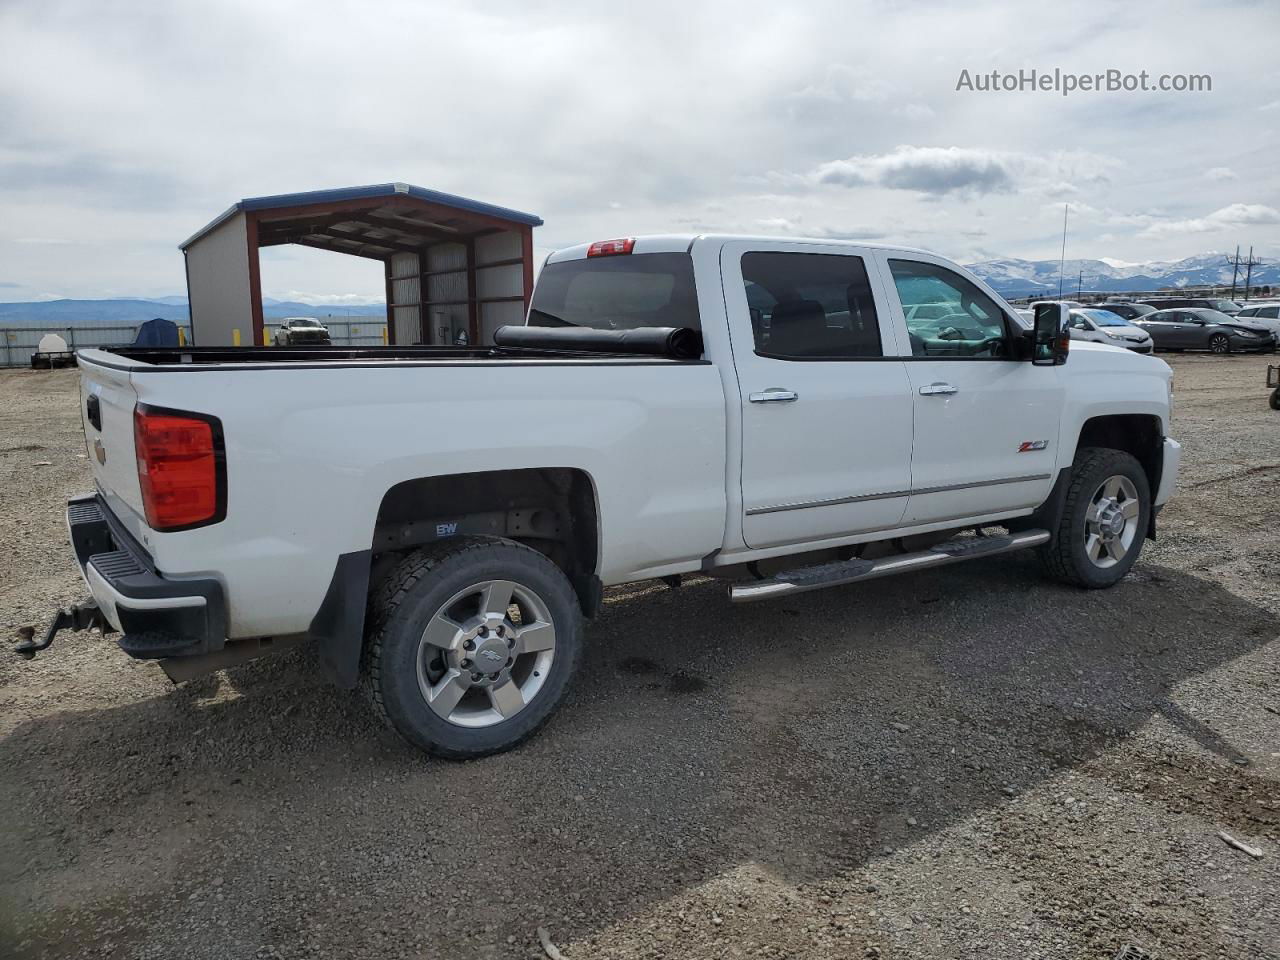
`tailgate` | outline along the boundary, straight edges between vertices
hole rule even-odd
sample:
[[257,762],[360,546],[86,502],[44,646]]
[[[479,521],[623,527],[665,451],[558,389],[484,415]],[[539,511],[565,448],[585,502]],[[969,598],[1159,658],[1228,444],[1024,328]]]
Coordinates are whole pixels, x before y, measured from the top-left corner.
[[135,535],[141,531],[143,510],[135,453],[133,417],[137,397],[128,371],[98,365],[80,355],[79,361],[81,376],[81,415],[85,433],[87,450],[95,482],[113,511]]

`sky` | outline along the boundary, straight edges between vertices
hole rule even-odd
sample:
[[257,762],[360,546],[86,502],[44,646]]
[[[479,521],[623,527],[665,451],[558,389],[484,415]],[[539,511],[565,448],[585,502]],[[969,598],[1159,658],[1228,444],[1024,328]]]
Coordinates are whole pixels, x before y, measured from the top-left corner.
[[[461,3],[216,0],[130,3],[0,0],[0,300],[174,295],[186,292],[180,242],[239,198],[398,180],[535,213],[546,221],[534,234],[539,254],[577,242],[646,233],[719,232],[877,240],[923,247],[964,263],[992,258],[1057,259],[1065,204],[1070,209],[1067,256],[1139,263],[1252,245],[1263,256],[1280,257],[1280,5],[1271,0],[1228,2],[918,3],[854,0],[832,3]],[[264,296],[333,303],[380,300],[384,283],[378,263],[288,245],[262,251]],[[1208,92],[983,90],[978,76],[1038,72],[1209,75]]]

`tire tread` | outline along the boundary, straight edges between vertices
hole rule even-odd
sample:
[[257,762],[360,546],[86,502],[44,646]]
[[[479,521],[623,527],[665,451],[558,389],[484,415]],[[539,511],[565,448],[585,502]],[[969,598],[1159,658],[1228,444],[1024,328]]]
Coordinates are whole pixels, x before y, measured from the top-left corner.
[[[362,658],[361,685],[374,712],[389,729],[397,729],[389,713],[382,692],[383,650],[389,625],[395,612],[419,583],[431,575],[441,566],[469,554],[500,546],[526,552],[540,560],[547,560],[541,552],[516,541],[494,537],[464,536],[443,541],[417,549],[406,555],[370,596],[369,609],[371,627],[367,635]],[[473,752],[453,750],[435,742],[430,750],[432,754],[448,759],[469,759],[478,755]],[[518,739],[503,746],[502,750],[511,749],[531,737],[539,728],[534,727]]]
[[1052,539],[1040,551],[1040,559],[1051,577],[1085,588],[1096,589],[1104,585],[1092,582],[1082,577],[1072,555],[1072,535],[1073,519],[1080,500],[1091,496],[1092,490],[1086,489],[1094,482],[1096,470],[1112,461],[1116,466],[1134,461],[1133,457],[1125,451],[1103,447],[1084,447],[1078,451],[1072,465],[1071,478],[1064,501],[1061,517]]

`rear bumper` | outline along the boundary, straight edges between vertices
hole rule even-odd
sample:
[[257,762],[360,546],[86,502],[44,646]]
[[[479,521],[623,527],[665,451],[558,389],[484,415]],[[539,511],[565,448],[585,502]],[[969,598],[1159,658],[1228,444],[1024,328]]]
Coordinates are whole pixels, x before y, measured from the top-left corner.
[[72,546],[85,581],[107,620],[122,634],[118,643],[127,654],[143,660],[203,654],[222,649],[226,635],[226,615],[222,585],[214,579],[169,580],[156,571],[144,549],[126,532],[98,495],[89,495],[68,501],[67,522]]
[[1163,461],[1159,486],[1154,499],[1154,505],[1158,507],[1166,503],[1171,496],[1175,487],[1180,467],[1182,447],[1176,440],[1166,437],[1163,442]]

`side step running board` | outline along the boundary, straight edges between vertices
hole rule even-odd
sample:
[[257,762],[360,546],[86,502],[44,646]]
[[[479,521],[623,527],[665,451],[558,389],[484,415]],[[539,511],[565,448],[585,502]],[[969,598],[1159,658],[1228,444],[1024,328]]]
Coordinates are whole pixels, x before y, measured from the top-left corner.
[[1011,535],[990,537],[977,537],[949,540],[922,551],[890,556],[875,560],[853,559],[780,572],[770,579],[731,585],[729,598],[734,602],[748,602],[767,599],[889,576],[1042,545],[1051,538],[1048,530],[1030,530]]

